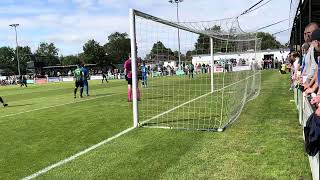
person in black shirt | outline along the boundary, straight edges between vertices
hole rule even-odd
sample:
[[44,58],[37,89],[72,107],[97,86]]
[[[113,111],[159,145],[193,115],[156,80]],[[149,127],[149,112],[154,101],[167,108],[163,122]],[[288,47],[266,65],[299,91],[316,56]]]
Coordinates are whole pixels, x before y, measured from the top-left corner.
[[103,76],[102,83],[102,85],[104,80],[108,83],[109,83],[107,77],[105,73],[102,73],[102,78]]

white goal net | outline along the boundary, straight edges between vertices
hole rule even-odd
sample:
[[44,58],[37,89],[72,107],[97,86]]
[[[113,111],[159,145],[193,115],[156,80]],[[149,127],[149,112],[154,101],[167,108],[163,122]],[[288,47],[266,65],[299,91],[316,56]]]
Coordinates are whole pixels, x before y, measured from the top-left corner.
[[[255,52],[260,49],[260,40],[252,33],[246,33],[241,30],[237,19],[225,19],[212,21],[192,22],[182,22],[178,23],[161,19],[135,10],[131,10],[131,24],[132,70],[137,69],[133,74],[134,101],[133,105],[135,126],[158,128],[162,128],[222,131],[238,117],[247,101],[259,95],[261,74],[255,56]],[[141,99],[136,95],[139,91],[141,95]]]

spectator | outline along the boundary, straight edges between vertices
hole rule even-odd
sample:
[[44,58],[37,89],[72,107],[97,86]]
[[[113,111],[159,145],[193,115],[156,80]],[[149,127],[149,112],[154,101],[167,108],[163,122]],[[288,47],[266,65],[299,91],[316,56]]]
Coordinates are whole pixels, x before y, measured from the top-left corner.
[[275,67],[273,68],[278,69],[279,67],[279,61],[277,57],[275,59]]
[[[319,53],[320,51],[320,29],[316,29],[312,34],[311,38],[312,42],[312,46],[313,46],[315,51]],[[319,104],[320,100],[320,91],[318,90],[317,96],[313,98],[312,97],[311,104]],[[319,86],[320,82],[320,71],[318,71],[317,74],[317,81],[314,83],[318,86],[315,89],[319,89],[318,84]],[[320,108],[318,107],[316,111],[316,115],[320,116]],[[320,57],[318,56],[316,57],[317,61],[320,61]],[[316,69],[320,68],[320,64],[318,62],[318,68]]]
[[302,57],[301,68],[301,72],[303,72],[305,64],[305,60],[308,50],[310,46],[308,43],[304,43],[302,46]]
[[299,53],[295,52],[294,52],[292,53],[291,54],[291,88],[289,89],[293,89],[296,84],[297,80],[300,74],[299,73],[299,57],[300,57]]
[[314,56],[314,48],[312,44],[311,43],[311,34],[320,27],[315,23],[310,23],[305,29],[304,34],[304,38],[305,42],[309,44],[310,46],[307,53],[305,57],[305,63],[304,70],[302,73],[303,76],[306,76],[306,80],[303,85],[304,85],[305,89],[307,89],[312,86],[315,82],[316,80],[316,76],[314,76],[318,73],[316,72],[317,68],[317,65],[316,60]]

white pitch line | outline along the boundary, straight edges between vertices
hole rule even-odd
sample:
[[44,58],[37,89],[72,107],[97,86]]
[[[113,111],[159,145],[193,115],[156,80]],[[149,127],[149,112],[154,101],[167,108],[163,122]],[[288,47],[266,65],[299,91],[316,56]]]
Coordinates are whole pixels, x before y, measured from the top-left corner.
[[[131,127],[105,140],[86,149],[80,152],[76,153],[76,154],[58,162],[47,167],[33,174],[23,178],[23,180],[29,180],[37,177],[48,172],[49,171],[53,169],[61,166],[69,162],[74,160],[82,155],[83,155],[117,138],[135,129],[135,127]],[[143,122],[142,123],[142,124],[164,115],[189,103],[204,97],[215,92],[219,91],[223,89],[229,87],[245,80],[251,77],[250,75],[249,77],[248,77],[237,82],[236,82],[224,87],[224,88],[218,89],[208,93],[200,96],[182,104],[162,113],[155,116]]]
[[132,127],[131,127],[119,133],[114,136],[107,139],[84,150],[70,157],[60,161],[41,170],[31,175],[24,178],[22,179],[25,180],[29,180],[37,177],[42,174],[46,173],[51,170],[55,168],[65,164],[79,157],[80,156],[85,154],[107,143],[129,132],[134,129],[136,128]]
[[[120,94],[110,94],[108,95],[95,97],[87,99],[82,100],[80,101],[76,101],[62,104],[50,106],[34,109],[20,112],[12,114],[9,114],[4,116],[0,116],[0,118],[2,118],[14,116],[26,113],[42,110],[52,108],[68,105],[72,104],[77,103],[93,100],[106,97],[111,96],[118,95]],[[126,94],[124,93],[119,93],[122,94]],[[1,120],[0,122],[2,122]]]

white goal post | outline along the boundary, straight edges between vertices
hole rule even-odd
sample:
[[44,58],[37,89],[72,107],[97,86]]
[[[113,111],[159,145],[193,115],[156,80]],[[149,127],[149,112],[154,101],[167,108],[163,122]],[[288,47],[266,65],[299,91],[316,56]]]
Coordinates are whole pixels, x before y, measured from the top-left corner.
[[[261,74],[255,52],[260,49],[261,40],[256,38],[255,34],[242,32],[237,19],[226,19],[211,21],[189,22],[174,22],[162,19],[130,8],[130,29],[132,76],[133,123],[134,127],[164,128],[212,131],[222,131],[239,117],[246,102],[256,97],[260,91]],[[181,40],[176,37],[179,29]],[[233,71],[233,69],[245,69],[241,71]],[[138,94],[142,95],[138,102]],[[240,52],[246,55],[241,57]]]

